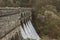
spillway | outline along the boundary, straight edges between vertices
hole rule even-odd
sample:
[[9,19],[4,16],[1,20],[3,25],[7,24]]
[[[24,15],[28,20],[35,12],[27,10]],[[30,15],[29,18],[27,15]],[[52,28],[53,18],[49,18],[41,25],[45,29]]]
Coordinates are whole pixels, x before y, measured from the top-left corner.
[[22,27],[21,25],[20,28],[21,34],[24,39],[27,39],[27,36]]
[[23,29],[22,26],[20,27],[21,33],[23,38],[25,39],[29,38],[30,39],[40,40],[40,38],[32,24],[32,23],[29,19],[28,23],[27,21],[25,25],[23,22]]

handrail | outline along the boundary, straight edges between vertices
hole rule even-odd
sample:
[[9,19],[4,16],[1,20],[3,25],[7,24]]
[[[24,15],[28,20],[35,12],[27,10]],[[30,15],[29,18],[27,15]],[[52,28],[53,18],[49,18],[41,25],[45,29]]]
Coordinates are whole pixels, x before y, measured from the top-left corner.
[[[11,15],[19,14],[20,11],[15,12],[10,14],[6,14],[2,15],[4,14],[0,15],[0,17],[10,16]],[[18,12],[18,13],[17,14],[17,12]]]

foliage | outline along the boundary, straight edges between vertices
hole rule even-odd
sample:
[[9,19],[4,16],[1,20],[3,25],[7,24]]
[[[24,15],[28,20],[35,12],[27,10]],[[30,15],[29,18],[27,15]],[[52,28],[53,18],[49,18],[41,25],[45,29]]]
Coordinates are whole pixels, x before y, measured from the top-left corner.
[[[60,18],[58,15],[58,11],[56,6],[56,2],[55,1],[51,4],[52,3],[47,3],[47,4],[45,3],[49,1],[46,1],[42,0],[42,3],[37,3],[37,5],[35,5],[35,13],[33,15],[33,24],[34,24],[37,31],[40,36],[45,35],[47,35],[52,38],[59,38],[60,34],[59,36],[60,31],[58,31],[60,27],[59,28],[60,24],[60,20],[59,22]],[[54,0],[52,0],[52,1],[53,1]],[[54,2],[55,2],[55,3],[54,4]],[[40,6],[40,4],[41,4],[41,5]],[[59,25],[59,26],[58,27],[58,25]]]
[[28,39],[23,39],[26,40],[36,40],[34,39],[26,38]]
[[[49,35],[49,37],[56,38],[60,37],[60,15],[59,17],[60,13],[60,0],[0,0],[0,7],[6,7],[6,6],[10,7],[14,6],[12,7],[20,7],[18,6],[25,7],[31,7],[31,5],[34,10],[33,15],[33,19],[32,17],[33,23],[34,25],[36,30],[40,36],[45,35]],[[29,40],[29,39],[28,38],[28,40]]]

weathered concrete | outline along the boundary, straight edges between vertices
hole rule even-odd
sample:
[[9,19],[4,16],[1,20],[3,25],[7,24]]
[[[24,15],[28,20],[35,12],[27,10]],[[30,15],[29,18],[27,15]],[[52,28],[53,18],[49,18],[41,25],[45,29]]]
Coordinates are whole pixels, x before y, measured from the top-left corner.
[[16,40],[15,37],[16,33],[17,34],[19,38],[16,39],[21,40],[22,40],[22,39],[19,28],[20,24],[20,21],[23,20],[28,19],[28,16],[30,18],[32,13],[31,10],[31,8],[25,8],[21,7],[23,8],[19,7],[3,7],[1,8],[0,6],[0,40]]

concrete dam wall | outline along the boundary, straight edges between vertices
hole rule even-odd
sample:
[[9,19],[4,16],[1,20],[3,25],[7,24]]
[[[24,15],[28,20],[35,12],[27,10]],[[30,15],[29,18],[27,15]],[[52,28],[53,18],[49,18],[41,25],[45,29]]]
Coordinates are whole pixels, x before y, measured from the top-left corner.
[[21,24],[21,19],[23,21],[27,19],[31,19],[32,15],[31,17],[32,13],[31,8],[27,8],[21,7],[23,8],[19,7],[0,7],[0,40],[22,40],[22,37],[20,36],[22,36],[20,32],[20,28],[19,28]]

